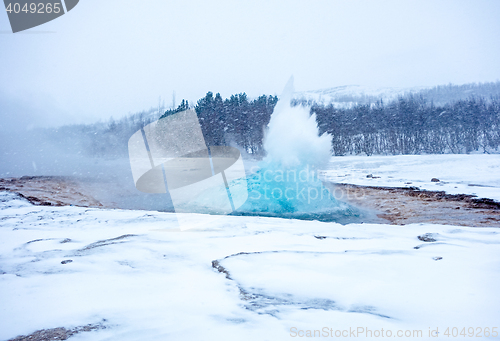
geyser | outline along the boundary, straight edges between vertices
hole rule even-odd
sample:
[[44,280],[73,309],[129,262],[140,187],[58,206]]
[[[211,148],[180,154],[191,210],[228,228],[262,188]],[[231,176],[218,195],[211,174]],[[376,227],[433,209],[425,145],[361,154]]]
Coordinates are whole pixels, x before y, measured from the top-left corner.
[[341,221],[357,215],[353,209],[347,204],[337,201],[323,185],[318,176],[318,169],[328,163],[331,156],[331,135],[325,133],[320,136],[315,114],[310,115],[310,108],[301,106],[292,107],[290,103],[293,90],[293,76],[288,82],[273,112],[265,134],[264,145],[267,155],[259,165],[257,170],[247,177],[249,197],[245,204],[237,210],[236,214],[249,215],[260,215],[306,219],[314,219],[330,221]]
[[[208,152],[195,112],[186,111],[170,116],[144,128],[144,134],[139,130],[129,141],[132,170],[138,174],[133,176],[138,189],[158,193],[166,193],[165,179],[176,212],[220,214],[257,215],[329,221],[348,222],[358,215],[349,205],[336,200],[326,188],[318,177],[318,170],[329,162],[331,155],[331,136],[325,133],[320,136],[315,114],[310,115],[310,108],[301,106],[292,107],[290,103],[293,90],[293,77],[287,84],[272,114],[264,136],[264,148],[267,155],[250,174],[246,176],[242,162],[240,168],[231,167],[237,158],[217,157],[216,149],[221,147],[212,146]],[[144,136],[148,140],[149,152],[145,146]],[[218,166],[221,162],[230,168]]]

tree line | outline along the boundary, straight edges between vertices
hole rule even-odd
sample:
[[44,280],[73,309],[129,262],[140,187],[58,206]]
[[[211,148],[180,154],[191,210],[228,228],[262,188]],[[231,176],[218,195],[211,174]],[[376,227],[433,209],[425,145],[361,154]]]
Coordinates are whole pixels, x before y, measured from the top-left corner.
[[[339,108],[332,105],[311,105],[311,114],[315,114],[321,133],[327,132],[332,135],[332,155],[412,154],[469,153],[474,151],[491,153],[500,151],[500,96],[488,98],[477,96],[459,100],[442,105],[435,105],[419,95],[408,95],[388,103],[380,101],[373,104],[359,105],[348,108]],[[106,157],[124,157],[128,155],[127,144],[131,135],[146,125],[161,118],[193,107],[197,114],[207,145],[235,145],[256,157],[262,157],[265,152],[263,148],[264,132],[274,108],[278,100],[276,96],[263,95],[255,99],[249,99],[245,93],[236,94],[224,99],[217,93],[208,92],[206,96],[198,101],[194,106],[183,100],[178,107],[167,110],[162,106],[114,120],[86,125],[67,126],[45,130],[44,134],[52,141],[74,153],[81,153],[89,156]],[[294,100],[291,105],[304,105],[298,100]]]
[[[428,101],[421,95],[409,94],[386,104],[380,101],[373,104],[359,105],[349,108],[339,108],[332,105],[311,105],[311,114],[315,114],[321,134],[326,132],[332,135],[332,155],[374,155],[466,153],[475,152],[498,152],[500,147],[500,96],[487,98],[475,96],[438,106]],[[230,99],[222,100],[221,95],[210,92],[195,106],[207,145],[225,145],[233,143],[256,156],[264,155],[263,144],[264,132],[278,98],[264,95],[252,101],[248,101],[246,94],[233,95]],[[294,100],[291,105],[304,105],[298,100]]]
[[380,101],[373,105],[360,105],[349,109],[336,108],[332,105],[326,106],[313,106],[310,111],[316,114],[319,127],[321,132],[329,132],[332,136],[332,147],[334,155],[362,154],[370,155],[377,154],[433,154],[483,152],[498,152],[500,145],[500,97],[492,97],[487,100],[482,97],[473,97],[438,106],[425,100],[423,96],[409,95],[387,104]]
[[235,145],[254,155],[264,155],[263,145],[264,131],[269,121],[274,108],[278,100],[278,96],[269,96],[263,95],[253,100],[248,100],[247,95],[244,93],[233,95],[228,99],[223,100],[219,92],[214,96],[212,92],[208,92],[206,96],[198,101],[195,108],[204,136],[207,145]]

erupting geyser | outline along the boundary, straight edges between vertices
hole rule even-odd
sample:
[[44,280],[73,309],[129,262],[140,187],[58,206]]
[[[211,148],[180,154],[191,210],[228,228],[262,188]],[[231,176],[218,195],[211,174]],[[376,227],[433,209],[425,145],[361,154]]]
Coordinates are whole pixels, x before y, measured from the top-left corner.
[[[228,169],[225,176],[229,176],[229,181],[224,180],[225,184],[212,184],[205,186],[205,182],[199,181],[200,189],[194,192],[192,187],[199,184],[189,182],[189,186],[182,187],[182,194],[189,197],[186,203],[174,205],[177,211],[217,214],[259,215],[304,219],[316,219],[326,221],[352,221],[353,216],[357,216],[349,205],[336,200],[326,188],[318,177],[318,170],[329,162],[331,155],[331,136],[325,133],[320,136],[315,114],[310,115],[310,108],[301,106],[292,107],[290,103],[293,90],[293,79],[291,77],[271,116],[264,138],[264,145],[266,156],[247,178],[235,175]],[[195,167],[173,167],[173,171],[182,179],[192,172],[196,175],[202,165],[198,160]],[[212,152],[213,171],[215,177],[219,171]],[[178,163],[186,164],[190,159],[181,158]],[[240,204],[229,208],[229,201]],[[169,175],[170,167],[164,172]],[[199,134],[201,140],[201,129]]]
[[318,168],[327,164],[331,156],[331,135],[325,133],[320,136],[315,115],[309,113],[309,108],[301,106],[292,107],[290,103],[293,90],[293,76],[287,84],[272,114],[265,136],[264,145],[267,155],[259,165],[259,169],[249,176],[248,181],[249,199],[237,212],[241,214],[252,214],[307,219],[338,220],[355,215],[349,206],[334,199],[318,178]]
[[288,82],[271,116],[265,136],[264,145],[267,155],[264,161],[267,164],[274,164],[279,167],[286,169],[293,169],[307,166],[315,168],[325,165],[329,160],[331,156],[331,135],[324,133],[320,137],[315,114],[310,115],[309,108],[301,106],[291,107],[290,103],[293,90],[293,76]]

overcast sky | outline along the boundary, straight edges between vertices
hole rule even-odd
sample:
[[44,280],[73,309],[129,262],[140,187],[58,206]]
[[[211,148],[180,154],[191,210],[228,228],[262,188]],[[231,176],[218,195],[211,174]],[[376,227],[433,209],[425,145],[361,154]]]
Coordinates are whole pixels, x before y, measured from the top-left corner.
[[79,4],[69,13],[55,20],[22,33],[12,34],[6,12],[0,13],[0,115],[21,119],[23,125],[86,122],[101,118],[118,117],[157,105],[159,95],[171,105],[172,91],[176,92],[177,103],[183,98],[194,101],[204,96],[207,91],[220,92],[223,97],[244,91],[251,97],[263,94],[279,94],[290,76],[294,74],[296,91],[313,90],[351,84],[386,87],[430,86],[441,84],[496,81],[500,79],[500,0],[431,0],[345,1],[289,0],[214,1],[116,0],[80,0]]

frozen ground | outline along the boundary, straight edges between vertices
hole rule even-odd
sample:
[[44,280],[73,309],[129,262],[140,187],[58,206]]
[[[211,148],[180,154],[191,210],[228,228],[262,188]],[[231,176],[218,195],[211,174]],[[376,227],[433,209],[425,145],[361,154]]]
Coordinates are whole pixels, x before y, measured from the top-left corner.
[[[439,328],[440,337],[445,338],[446,328],[473,329],[474,335],[500,327],[500,296],[497,289],[500,278],[500,230],[496,228],[475,228],[422,224],[401,226],[368,224],[342,224],[255,217],[223,217],[213,222],[207,222],[203,230],[177,231],[174,214],[142,211],[111,210],[92,208],[34,206],[10,193],[0,191],[0,341],[44,329],[63,327],[70,329],[89,324],[101,324],[106,327],[74,335],[71,340],[284,340],[316,330],[351,334],[349,329],[391,332],[394,337],[399,331],[422,330],[422,339],[428,339],[429,331]],[[356,181],[367,168],[376,175],[393,175],[383,157],[371,165],[366,161],[349,172]],[[192,214],[188,218],[195,224],[206,222],[208,216]],[[437,169],[431,176],[446,176]],[[398,178],[418,180],[405,175]],[[366,334],[356,334],[361,340]]]
[[[444,155],[410,155],[388,156],[351,156],[333,157],[324,173],[325,180],[337,183],[344,183],[368,186],[397,187],[417,187],[421,189],[436,191],[444,191],[450,194],[469,194],[476,195],[481,198],[489,198],[500,202],[500,154],[448,154]],[[440,179],[440,182],[431,182],[432,178]]]

